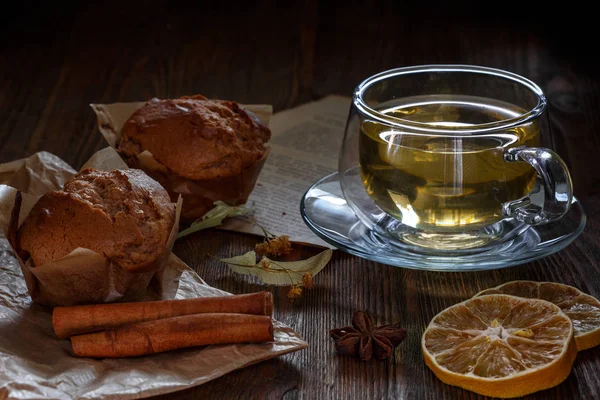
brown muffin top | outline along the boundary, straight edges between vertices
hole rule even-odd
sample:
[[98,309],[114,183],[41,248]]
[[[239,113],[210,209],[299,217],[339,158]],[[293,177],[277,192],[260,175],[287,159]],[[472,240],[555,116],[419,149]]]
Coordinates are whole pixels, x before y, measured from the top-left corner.
[[140,270],[150,266],[158,257],[162,255],[175,219],[175,206],[170,200],[168,193],[155,181],[140,170],[116,170],[108,172],[91,169],[84,169],[66,182],[62,190],[48,192],[37,202],[19,229],[18,236],[19,247],[31,255],[36,267],[63,257],[79,247],[90,249],[105,256],[129,271]]
[[234,101],[208,100],[201,95],[169,100],[152,99],[132,115],[122,128],[118,150],[129,158],[147,150],[152,153],[155,159],[179,176],[194,180],[206,180],[237,175],[245,168],[259,160],[265,153],[265,143],[271,138],[270,130],[252,113],[242,108]]

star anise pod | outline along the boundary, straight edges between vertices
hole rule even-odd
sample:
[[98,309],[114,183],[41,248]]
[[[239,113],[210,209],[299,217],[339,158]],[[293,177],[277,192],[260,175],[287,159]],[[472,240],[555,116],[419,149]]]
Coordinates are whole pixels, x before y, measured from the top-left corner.
[[358,355],[361,360],[365,361],[370,360],[373,356],[377,359],[384,359],[388,358],[393,354],[394,350],[406,337],[406,330],[400,327],[399,323],[380,326],[374,326],[371,318],[368,313],[359,310],[354,313],[352,322],[352,326],[334,329],[330,330],[330,336],[335,342],[336,351],[340,354],[345,355]]

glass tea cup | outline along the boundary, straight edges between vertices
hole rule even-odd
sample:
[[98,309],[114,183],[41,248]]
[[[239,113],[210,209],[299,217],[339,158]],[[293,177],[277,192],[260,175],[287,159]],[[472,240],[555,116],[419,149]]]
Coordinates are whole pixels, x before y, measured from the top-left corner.
[[551,150],[540,147],[540,119],[546,110],[546,99],[541,89],[533,82],[516,74],[486,67],[462,65],[428,65],[395,69],[381,73],[364,80],[354,92],[339,161],[340,184],[346,201],[362,222],[387,243],[428,254],[472,252],[484,251],[519,235],[531,226],[554,221],[566,214],[572,201],[572,184],[568,169],[560,157]]

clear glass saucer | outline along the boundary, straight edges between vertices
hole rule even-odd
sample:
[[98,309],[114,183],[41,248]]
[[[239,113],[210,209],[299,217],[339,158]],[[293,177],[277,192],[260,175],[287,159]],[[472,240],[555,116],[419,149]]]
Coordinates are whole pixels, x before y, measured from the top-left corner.
[[586,215],[580,203],[573,196],[573,202],[568,213],[558,221],[538,226],[531,227],[515,237],[478,253],[466,254],[431,255],[416,251],[409,246],[404,246],[372,231],[360,221],[353,211],[345,202],[340,186],[337,172],[323,178],[310,187],[303,196],[300,207],[302,217],[309,228],[325,241],[341,250],[366,259],[390,265],[414,269],[438,271],[471,271],[495,269],[526,263],[552,254],[566,247],[576,239],[585,227]]

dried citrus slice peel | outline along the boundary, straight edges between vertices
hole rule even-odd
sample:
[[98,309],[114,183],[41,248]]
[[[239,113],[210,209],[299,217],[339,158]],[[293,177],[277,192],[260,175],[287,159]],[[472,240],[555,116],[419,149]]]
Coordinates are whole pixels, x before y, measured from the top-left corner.
[[594,297],[584,293],[574,287],[558,283],[550,282],[520,281],[512,281],[496,287],[485,290],[475,295],[476,296],[491,294],[507,294],[527,298],[535,298],[549,301],[557,305],[571,320],[573,324],[575,341],[579,351],[591,348],[600,344],[600,301]]
[[483,395],[506,398],[522,396],[558,385],[569,375],[577,353],[571,320],[555,305],[546,301],[499,294],[493,294],[476,297],[450,307],[435,316],[423,334],[421,346],[426,364],[440,380],[448,384],[461,387]]

